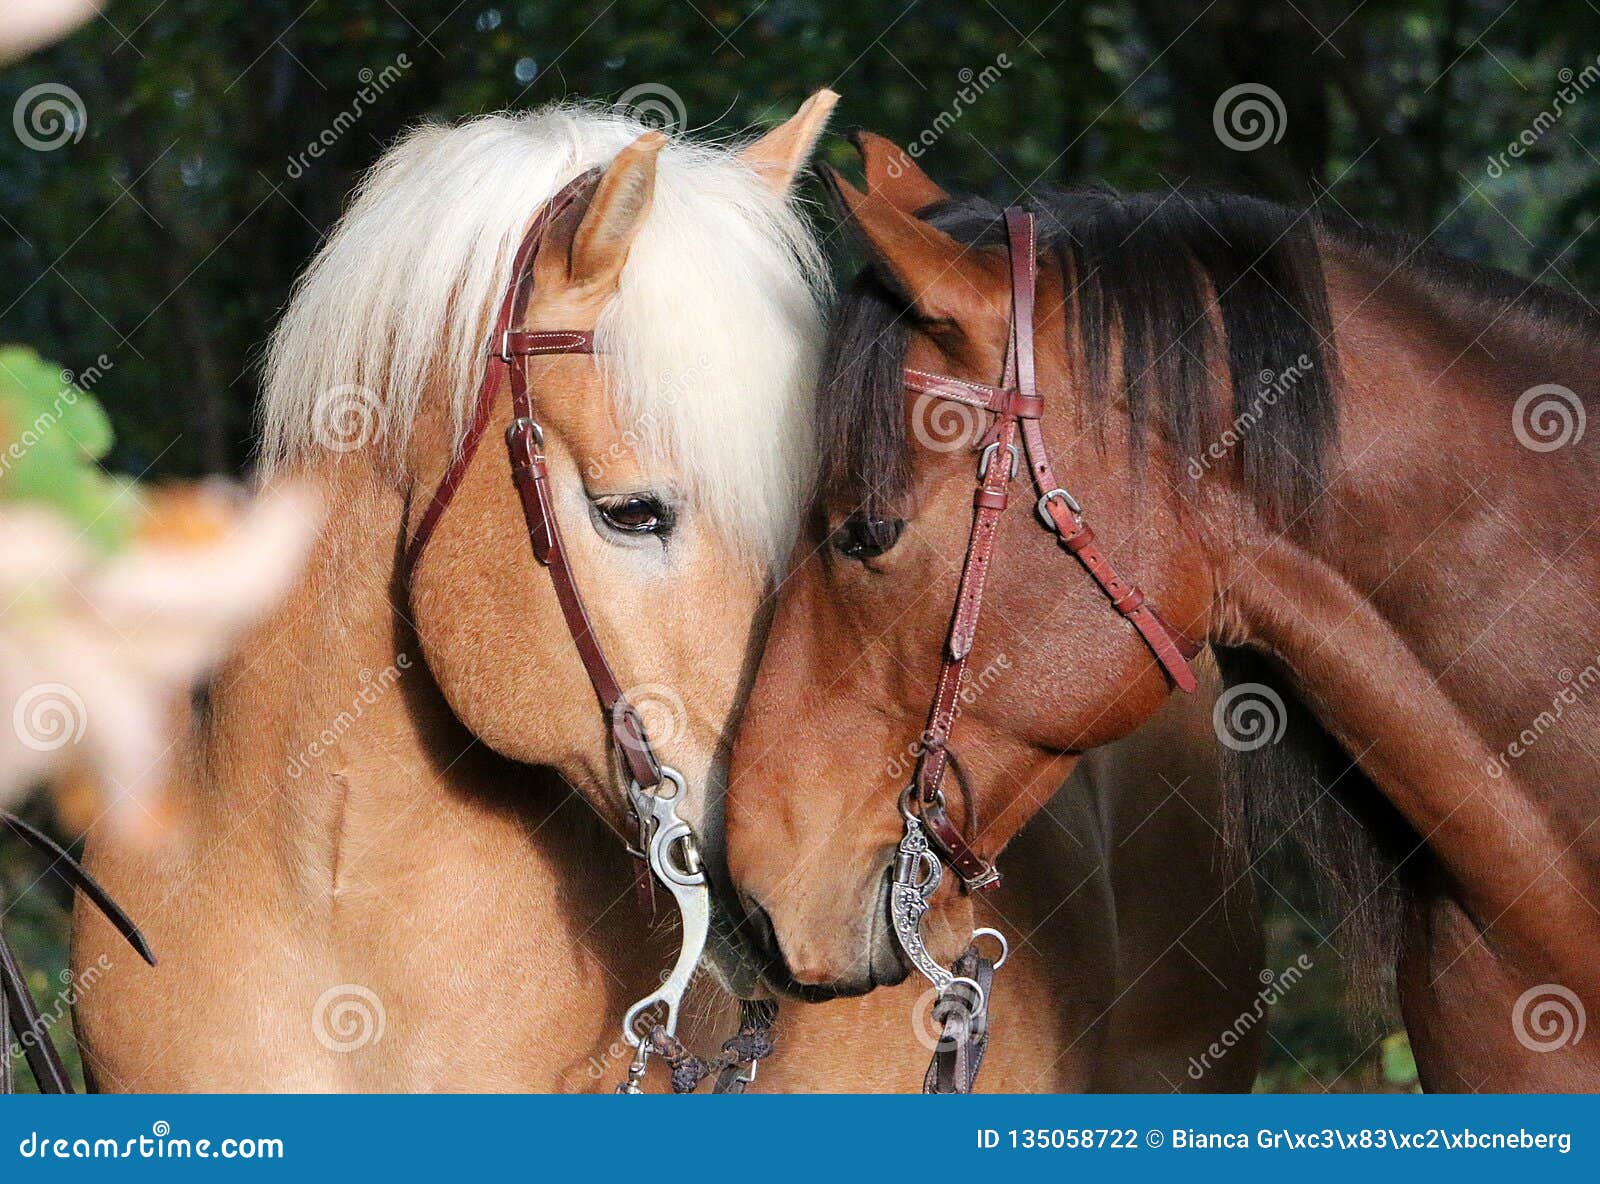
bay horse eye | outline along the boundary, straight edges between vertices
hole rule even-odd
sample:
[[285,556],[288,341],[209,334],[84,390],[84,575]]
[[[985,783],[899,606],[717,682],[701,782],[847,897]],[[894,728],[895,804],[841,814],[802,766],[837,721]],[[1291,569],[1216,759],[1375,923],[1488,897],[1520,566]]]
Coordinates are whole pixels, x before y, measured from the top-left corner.
[[834,531],[832,541],[834,548],[845,557],[862,560],[881,556],[896,544],[904,528],[904,520],[873,517],[860,513],[850,515]]

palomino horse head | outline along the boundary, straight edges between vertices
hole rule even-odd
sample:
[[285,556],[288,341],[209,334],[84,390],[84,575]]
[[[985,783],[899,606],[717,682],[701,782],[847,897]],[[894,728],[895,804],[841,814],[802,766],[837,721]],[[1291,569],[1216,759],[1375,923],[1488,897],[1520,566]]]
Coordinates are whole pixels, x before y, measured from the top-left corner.
[[[729,869],[771,957],[775,985],[857,992],[905,974],[884,918],[889,869],[903,825],[897,804],[914,776],[974,521],[975,470],[995,422],[989,411],[906,390],[906,368],[991,387],[1001,383],[1014,308],[1007,231],[995,206],[947,197],[898,149],[866,136],[867,193],[831,175],[832,188],[870,258],[834,324],[821,395],[822,487],[787,577],[735,751],[726,811]],[[1156,203],[1085,191],[1048,197],[1036,206],[1039,266],[1034,344],[1047,452],[1107,551],[1145,590],[1180,637],[1199,641],[1211,634],[1214,577],[1194,541],[1204,524],[1175,480],[1136,481],[1142,469],[1167,474],[1174,442],[1201,438],[1222,419],[1220,394],[1206,367],[1232,364],[1241,384],[1274,360],[1254,354],[1281,327],[1299,352],[1322,358],[1311,328],[1285,327],[1291,299],[1316,323],[1316,304],[1296,273],[1228,274],[1237,253],[1206,233],[1205,212],[1178,201],[1165,217]],[[991,860],[1048,799],[1083,751],[1130,733],[1164,701],[1172,687],[1152,652],[1033,512],[1035,497],[1024,456],[999,525],[949,751],[957,755],[942,791],[977,854]],[[924,923],[929,951],[946,964],[963,948],[972,929],[970,901],[947,876]],[[1227,350],[1205,341],[1214,319]],[[1234,285],[1216,311],[1208,294]],[[797,706],[792,688],[812,688]]]
[[[395,555],[404,554],[427,504],[461,451],[491,349],[490,327],[529,222],[553,194],[590,169],[596,176],[546,229],[517,328],[592,331],[594,352],[527,358],[525,369],[549,464],[556,519],[598,639],[660,753],[693,787],[683,814],[699,828],[710,822],[703,793],[753,665],[751,648],[766,580],[791,543],[811,444],[811,402],[821,338],[822,262],[790,192],[836,98],[821,91],[791,119],[740,151],[669,137],[619,115],[562,107],[417,131],[387,153],[300,284],[271,349],[266,427],[268,455],[279,470],[305,464],[392,484],[408,507]],[[554,767],[609,821],[621,828],[627,811],[618,756],[546,574],[536,565],[499,435],[513,418],[503,378],[489,414],[489,438],[473,454],[408,581],[398,566],[393,601],[407,611],[427,664],[455,715],[484,743],[515,761]]]

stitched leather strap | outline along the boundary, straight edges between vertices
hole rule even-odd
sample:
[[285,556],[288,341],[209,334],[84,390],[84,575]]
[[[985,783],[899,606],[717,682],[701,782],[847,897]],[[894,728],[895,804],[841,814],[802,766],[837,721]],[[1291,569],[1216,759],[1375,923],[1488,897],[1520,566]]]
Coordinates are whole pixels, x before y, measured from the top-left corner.
[[408,583],[427,544],[451,502],[485,435],[502,375],[510,383],[513,419],[505,434],[512,472],[534,557],[549,571],[567,627],[606,716],[614,741],[632,779],[645,789],[661,783],[660,767],[646,737],[641,717],[626,697],[604,655],[571,569],[554,510],[552,491],[525,367],[527,357],[558,354],[591,354],[595,347],[589,330],[512,330],[527,302],[529,272],[549,227],[600,174],[593,169],[564,186],[536,215],[514,256],[510,281],[501,301],[491,336],[491,353],[478,394],[472,419],[459,454],[438,486],[409,544],[403,570]]
[[1122,579],[1096,543],[1077,503],[1059,485],[1048,458],[1040,422],[1045,407],[1037,389],[1034,349],[1037,255],[1034,215],[1014,206],[1005,211],[1012,295],[1012,315],[1001,384],[993,386],[907,368],[903,380],[908,390],[989,411],[997,417],[988,438],[974,501],[974,517],[950,629],[916,773],[917,800],[932,841],[969,890],[995,886],[1000,876],[992,863],[977,854],[945,809],[942,783],[950,759],[949,742],[957,711],[962,679],[972,648],[1001,514],[1006,508],[1019,434],[1045,523],[1054,530],[1062,547],[1079,560],[1118,612],[1132,624],[1177,689],[1192,693],[1197,684],[1189,663],[1201,647],[1188,643],[1167,625],[1137,586]]

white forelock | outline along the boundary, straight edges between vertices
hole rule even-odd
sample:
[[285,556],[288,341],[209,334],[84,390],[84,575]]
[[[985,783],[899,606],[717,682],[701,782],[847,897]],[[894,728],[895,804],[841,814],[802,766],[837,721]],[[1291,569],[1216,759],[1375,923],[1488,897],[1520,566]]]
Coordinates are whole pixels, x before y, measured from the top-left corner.
[[[563,104],[525,113],[484,116],[454,127],[423,126],[385,153],[362,182],[352,204],[299,282],[270,343],[266,365],[263,460],[268,471],[308,461],[326,438],[329,413],[364,417],[361,432],[391,460],[399,456],[423,397],[450,397],[458,447],[486,362],[486,340],[521,234],[535,210],[573,176],[609,160],[649,128],[621,114]],[[787,553],[811,471],[813,399],[827,280],[821,253],[794,202],[778,194],[728,146],[672,138],[660,154],[653,206],[630,251],[618,291],[596,327],[620,424],[647,455],[669,458],[682,475],[685,496],[752,559],[776,563]]]

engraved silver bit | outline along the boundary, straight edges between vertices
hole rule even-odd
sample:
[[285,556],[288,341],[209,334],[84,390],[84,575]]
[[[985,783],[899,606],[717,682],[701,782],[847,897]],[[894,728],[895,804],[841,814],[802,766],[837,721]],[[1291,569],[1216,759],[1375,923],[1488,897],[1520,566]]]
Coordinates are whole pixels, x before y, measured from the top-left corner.
[[895,855],[890,907],[893,931],[902,950],[910,962],[943,994],[955,977],[929,954],[923,942],[920,930],[921,919],[928,909],[930,900],[942,880],[942,869],[937,855],[932,851],[920,821],[906,809],[902,809],[905,831]]
[[[890,901],[892,927],[899,946],[907,958],[933,985],[941,997],[950,995],[953,987],[965,987],[972,995],[971,1008],[973,1015],[981,1015],[986,1008],[985,994],[979,983],[972,978],[956,975],[936,961],[924,946],[919,924],[943,878],[942,866],[920,821],[909,807],[913,789],[909,787],[902,796],[899,808],[906,828],[894,859]],[[974,939],[981,935],[993,936],[1000,943],[1001,953],[995,969],[1005,962],[1008,950],[1004,937],[995,930],[985,928],[974,931]]]
[[645,1033],[636,1030],[639,1019],[648,1009],[664,1005],[666,1014],[662,1026],[669,1035],[675,1035],[681,1001],[703,953],[710,927],[710,898],[694,835],[689,825],[677,815],[676,808],[684,794],[684,778],[673,769],[662,766],[663,781],[653,793],[633,783],[628,791],[642,830],[650,833],[646,852],[650,870],[672,895],[681,915],[681,943],[678,958],[660,987],[635,1003],[625,1013],[622,1028],[625,1041],[637,1051],[629,1069],[627,1082],[617,1088],[620,1093],[638,1093],[651,1050]]

